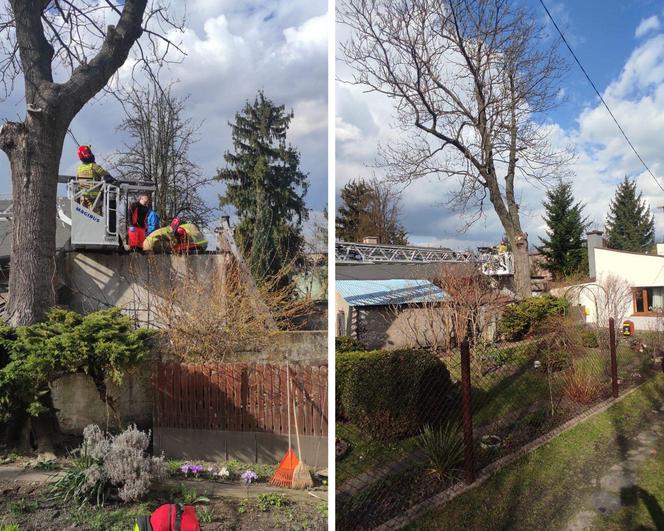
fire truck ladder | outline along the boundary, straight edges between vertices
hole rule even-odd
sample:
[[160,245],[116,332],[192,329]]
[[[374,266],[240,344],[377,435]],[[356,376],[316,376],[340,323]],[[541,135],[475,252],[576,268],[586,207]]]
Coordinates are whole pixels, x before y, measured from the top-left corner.
[[447,248],[369,244],[338,241],[335,244],[335,260],[336,264],[381,263],[462,263],[477,264],[486,275],[513,275],[512,253],[508,252],[500,253],[492,248],[483,247],[473,251],[457,251]]

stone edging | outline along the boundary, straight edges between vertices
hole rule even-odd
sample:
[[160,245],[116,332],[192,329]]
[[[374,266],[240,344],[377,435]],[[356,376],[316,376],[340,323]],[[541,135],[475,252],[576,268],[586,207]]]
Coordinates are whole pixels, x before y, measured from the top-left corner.
[[647,383],[647,380],[616,398],[610,398],[598,404],[512,453],[492,463],[483,469],[475,482],[469,485],[462,483],[458,483],[420,503],[416,505],[404,513],[374,528],[375,531],[383,531],[400,529],[411,523],[418,517],[470,490],[481,485],[496,473],[518,459],[542,446],[564,432],[568,431],[589,418],[597,414],[605,411],[611,406],[620,402]]

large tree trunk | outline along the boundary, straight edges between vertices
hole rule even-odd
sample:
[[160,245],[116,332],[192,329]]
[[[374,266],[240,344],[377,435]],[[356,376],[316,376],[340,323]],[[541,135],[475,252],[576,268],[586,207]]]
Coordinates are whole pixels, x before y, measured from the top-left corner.
[[512,238],[508,236],[512,248],[514,275],[514,289],[517,299],[521,300],[528,297],[532,296],[532,291],[530,265],[529,258],[527,236],[521,232]]
[[55,119],[45,116],[34,119],[29,115],[25,122],[5,124],[11,129],[3,132],[3,148],[9,157],[12,175],[13,210],[12,215],[12,252],[10,270],[8,311],[12,325],[27,325],[41,320],[55,301],[54,291],[56,208],[57,180],[66,127],[59,127]]
[[[32,324],[42,319],[55,302],[54,281],[55,269],[56,194],[60,159],[67,127],[51,116],[39,113],[36,119],[30,115],[23,123],[6,123],[1,132],[2,147],[9,157],[12,175],[12,251],[10,267],[10,288],[8,310],[11,324],[15,326]],[[50,393],[44,399],[49,406],[47,411],[36,418],[27,418],[21,430],[21,447],[33,445],[40,454],[52,455],[61,436]]]

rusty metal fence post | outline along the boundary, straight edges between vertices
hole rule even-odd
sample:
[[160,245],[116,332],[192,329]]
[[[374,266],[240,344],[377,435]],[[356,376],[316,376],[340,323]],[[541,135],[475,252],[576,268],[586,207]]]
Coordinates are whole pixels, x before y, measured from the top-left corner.
[[467,337],[461,344],[461,369],[462,391],[463,415],[464,458],[464,479],[467,484],[473,483],[475,479],[474,466],[473,435],[471,383],[470,358],[470,349]]
[[611,364],[612,393],[613,398],[618,398],[619,394],[619,388],[617,370],[617,357],[616,346],[615,325],[614,318],[609,318],[609,336]]

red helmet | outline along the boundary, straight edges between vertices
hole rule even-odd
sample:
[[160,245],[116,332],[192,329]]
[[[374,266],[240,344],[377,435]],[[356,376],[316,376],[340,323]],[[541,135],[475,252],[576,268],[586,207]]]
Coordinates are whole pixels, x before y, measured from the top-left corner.
[[170,226],[173,231],[176,231],[179,227],[181,223],[181,219],[179,217],[175,217],[171,222]]
[[83,145],[78,148],[78,156],[80,160],[83,160],[91,157],[92,155],[91,147],[87,145]]

